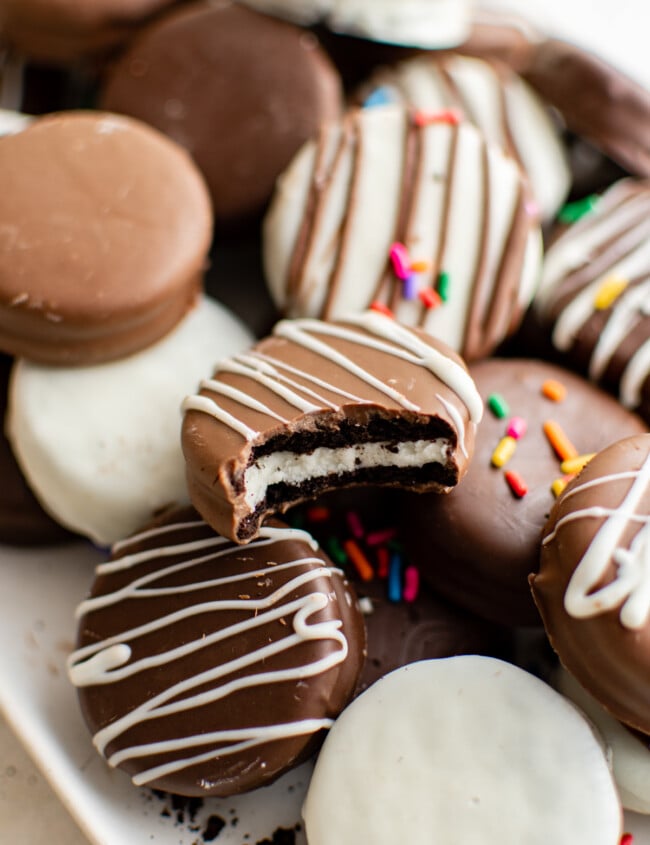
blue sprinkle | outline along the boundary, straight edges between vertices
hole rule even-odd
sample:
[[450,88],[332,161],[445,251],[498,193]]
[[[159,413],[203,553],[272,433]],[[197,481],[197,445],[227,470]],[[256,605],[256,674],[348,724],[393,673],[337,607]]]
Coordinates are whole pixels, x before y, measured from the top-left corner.
[[404,281],[403,286],[403,297],[407,300],[413,300],[417,298],[418,290],[418,284],[417,275],[414,273],[410,273]]
[[400,602],[402,595],[402,559],[400,553],[392,553],[390,561],[388,579],[388,597],[389,601],[396,603]]
[[396,102],[396,97],[390,88],[386,86],[380,86],[370,93],[370,94],[363,103],[363,108],[370,108],[392,104]]

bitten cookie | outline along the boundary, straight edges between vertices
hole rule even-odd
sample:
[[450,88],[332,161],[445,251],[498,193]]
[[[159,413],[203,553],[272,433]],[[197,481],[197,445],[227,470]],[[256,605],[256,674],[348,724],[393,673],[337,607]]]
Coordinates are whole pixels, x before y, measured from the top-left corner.
[[[562,462],[543,427],[551,421],[579,456],[593,454],[622,437],[645,432],[643,421],[619,405],[617,401],[579,376],[554,365],[529,359],[489,359],[472,365],[469,370],[488,409],[477,431],[474,457],[463,483],[446,497],[410,496],[403,506],[403,538],[410,557],[437,592],[483,617],[506,625],[535,625],[540,621],[528,588],[528,574],[537,571],[542,530],[554,501],[553,484],[565,484]],[[549,397],[544,391],[558,386],[565,392],[561,402]]]
[[364,624],[353,591],[308,534],[276,522],[262,527],[259,538],[244,549],[215,534],[190,507],[168,513],[153,527],[115,545],[110,562],[98,566],[90,597],[79,606],[78,648],[69,659],[69,676],[78,689],[81,706],[95,745],[110,764],[128,770],[135,784],[152,786],[181,795],[234,795],[269,783],[313,753],[326,730],[350,698],[364,659]]
[[541,218],[547,220],[554,216],[567,196],[571,181],[567,157],[558,127],[551,118],[550,112],[531,87],[504,62],[470,57],[452,53],[441,54],[429,53],[377,71],[361,88],[358,95],[360,100],[372,103],[373,98],[381,95],[390,101],[407,103],[417,110],[434,113],[449,109],[458,109],[465,119],[477,126],[489,142],[493,143],[517,160],[530,181],[532,192],[540,208]]
[[272,335],[246,353],[219,363],[213,377],[202,382],[199,394],[185,399],[182,438],[191,501],[207,521],[222,534],[243,543],[254,537],[264,516],[334,488],[369,483],[442,491],[452,488],[464,474],[473,451],[474,431],[482,412],[482,402],[461,360],[449,349],[424,333],[412,330],[379,313],[369,312],[340,322],[328,323],[315,320],[280,321]]
[[210,189],[216,218],[220,223],[238,221],[260,212],[272,194],[274,182],[302,144],[317,133],[320,122],[338,119],[342,109],[342,93],[339,75],[314,36],[295,26],[271,18],[231,2],[191,4],[166,15],[145,30],[107,73],[101,97],[102,107],[144,120],[181,144],[190,152],[204,175]]
[[414,113],[404,107],[389,106],[351,111],[342,123],[325,127],[319,139],[306,144],[280,179],[264,228],[264,262],[269,289],[278,307],[289,316],[313,316],[331,320],[363,310],[376,300],[391,308],[400,321],[425,329],[470,360],[486,356],[517,327],[536,288],[541,260],[540,229],[518,164],[487,142],[472,124],[458,122],[450,113]]
[[541,680],[505,662],[483,657],[463,656],[419,662],[397,670],[370,687],[341,714],[330,732],[319,755],[303,809],[309,845],[390,845],[402,841],[414,845],[428,845],[433,842],[478,843],[525,843],[533,845],[619,845],[622,817],[619,801],[603,750],[589,724],[572,705]]
[[593,200],[593,208],[557,238],[546,253],[539,293],[535,301],[535,309],[542,323],[550,330],[554,347],[566,356],[566,360],[618,396],[625,407],[638,410],[650,423],[650,181],[624,179],[612,186],[600,197]]
[[453,46],[461,42],[468,33],[470,21],[470,3],[466,0],[242,0],[248,5],[271,15],[277,15],[307,26],[321,21],[332,30],[378,41],[417,47],[434,48]]
[[539,574],[531,578],[531,586],[551,644],[565,667],[610,713],[625,724],[646,734],[650,733],[650,673],[648,669],[650,649],[650,434],[640,434],[620,441],[599,453],[567,488],[554,507],[544,530]]
[[36,365],[23,359],[16,363],[11,378],[7,433],[22,470],[42,504],[59,522],[105,546],[140,528],[159,509],[170,504],[187,501],[183,459],[179,441],[179,407],[184,396],[213,362],[250,345],[252,335],[229,311],[205,297],[170,334],[150,348],[122,360],[90,367],[58,368]]
[[144,124],[123,117],[100,112],[67,112],[41,118],[19,133],[0,139],[0,332],[0,350],[47,364],[90,364],[119,358],[147,347],[171,330],[195,303],[200,292],[212,233],[212,219],[208,194],[200,174],[182,149]]

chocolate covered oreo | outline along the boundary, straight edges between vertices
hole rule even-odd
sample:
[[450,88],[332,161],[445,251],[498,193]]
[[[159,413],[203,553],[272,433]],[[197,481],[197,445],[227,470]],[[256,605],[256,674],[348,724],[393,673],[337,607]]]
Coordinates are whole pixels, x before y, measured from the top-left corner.
[[65,112],[41,118],[20,133],[0,139],[0,330],[0,350],[46,364],[92,364],[123,357],[149,346],[171,330],[197,301],[212,235],[212,219],[208,194],[200,174],[181,148],[144,124],[120,116],[99,112]]
[[452,489],[465,473],[472,454],[475,428],[482,415],[482,402],[463,363],[454,352],[425,333],[402,326],[384,314],[370,312],[338,322],[311,320],[280,321],[272,334],[245,354],[220,362],[212,377],[201,382],[200,393],[185,400],[182,439],[190,496],[196,508],[217,531],[242,543],[254,538],[265,514],[280,511],[329,489],[369,483],[441,491]]
[[190,508],[166,514],[156,525],[115,546],[110,562],[98,566],[91,594],[78,608],[79,626],[77,650],[69,659],[69,676],[78,689],[82,710],[99,752],[113,765],[127,770],[136,785],[148,784],[181,795],[232,795],[268,784],[313,753],[326,730],[351,696],[365,652],[363,621],[354,596],[338,569],[333,567],[308,534],[276,523],[263,527],[257,540],[242,548],[215,534]]

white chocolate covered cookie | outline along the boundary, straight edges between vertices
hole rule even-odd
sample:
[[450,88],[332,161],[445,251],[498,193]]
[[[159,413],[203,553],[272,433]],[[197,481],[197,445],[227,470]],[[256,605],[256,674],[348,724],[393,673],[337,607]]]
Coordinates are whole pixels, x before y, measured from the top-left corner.
[[309,845],[393,845],[397,842],[426,845],[436,842],[475,843],[524,843],[534,845],[618,845],[621,829],[620,805],[603,750],[588,723],[569,702],[537,678],[509,664],[491,658],[466,656],[418,662],[399,669],[374,684],[345,710],[333,726],[319,756],[303,810]]
[[515,161],[485,139],[472,124],[456,121],[454,113],[422,114],[398,105],[351,111],[343,122],[328,125],[318,138],[303,147],[280,180],[265,222],[264,255],[267,279],[274,301],[288,315],[335,319],[366,309],[374,300],[390,308],[401,322],[422,328],[470,360],[487,355],[516,328],[536,289],[541,259],[541,236],[527,186]]
[[22,471],[46,510],[65,526],[106,546],[139,529],[156,510],[175,502],[187,502],[184,463],[180,447],[180,404],[186,392],[194,388],[206,369],[222,357],[239,351],[250,344],[252,335],[229,311],[205,297],[170,334],[153,346],[133,356],[102,365],[73,368],[55,368],[18,360],[12,374],[6,430]]

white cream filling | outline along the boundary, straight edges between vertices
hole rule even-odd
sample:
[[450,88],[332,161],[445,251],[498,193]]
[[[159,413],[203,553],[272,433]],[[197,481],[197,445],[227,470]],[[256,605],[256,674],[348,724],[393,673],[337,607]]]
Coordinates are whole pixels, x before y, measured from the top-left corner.
[[401,468],[416,467],[431,463],[442,463],[447,461],[450,449],[449,442],[445,437],[432,440],[421,440],[405,442],[395,446],[393,442],[372,442],[337,448],[319,447],[307,454],[284,451],[278,451],[260,458],[248,467],[244,475],[246,490],[244,500],[252,511],[264,498],[268,487],[278,483],[284,483],[296,486],[309,479],[352,472],[362,469],[384,466]]

